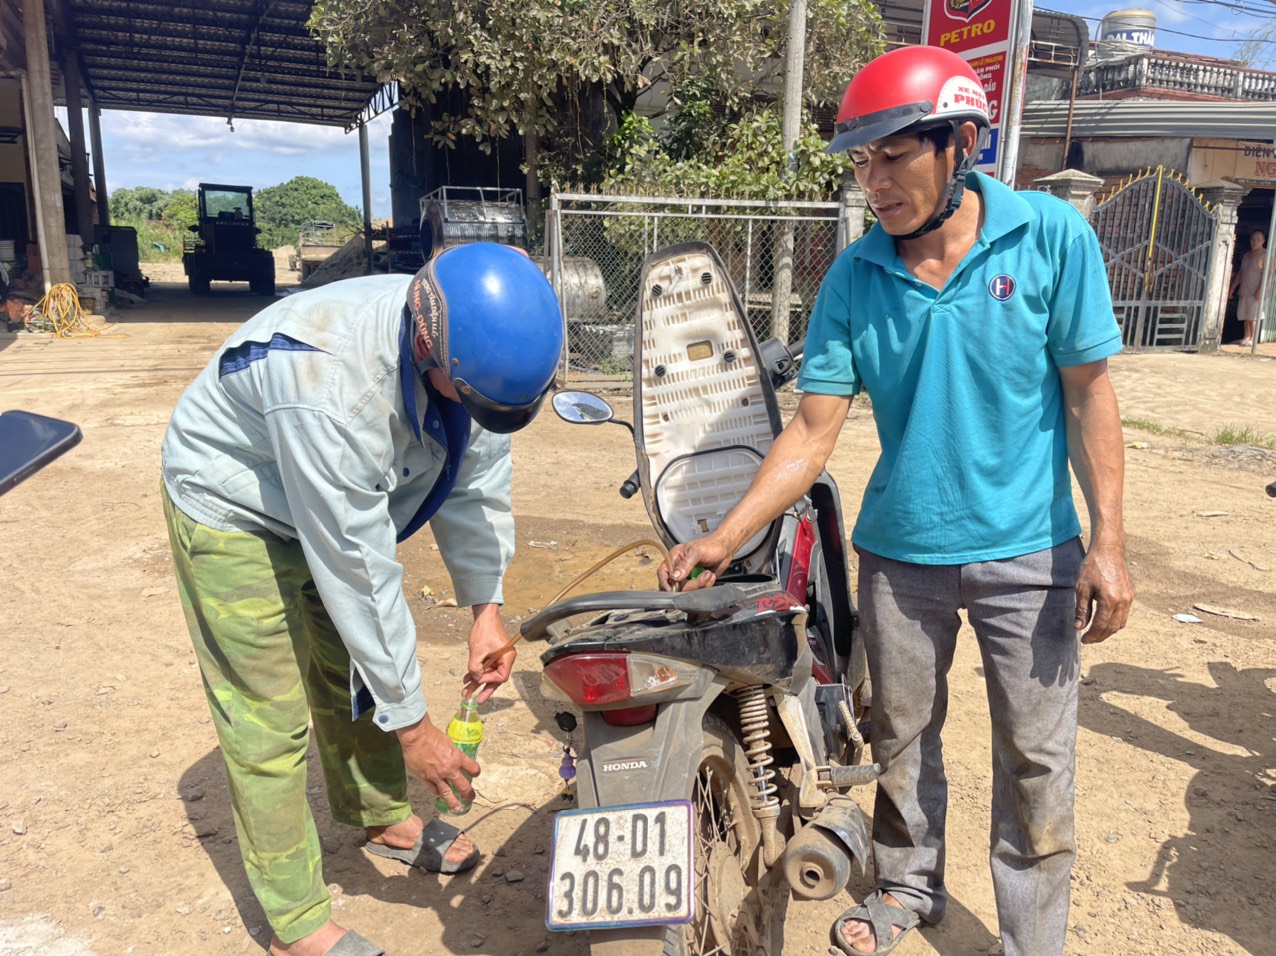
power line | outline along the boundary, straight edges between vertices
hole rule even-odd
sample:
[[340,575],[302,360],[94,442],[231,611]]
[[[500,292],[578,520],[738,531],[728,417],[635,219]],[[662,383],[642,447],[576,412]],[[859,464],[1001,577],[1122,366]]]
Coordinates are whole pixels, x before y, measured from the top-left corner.
[[[1185,32],[1163,27],[1158,24],[1154,31],[1159,34],[1164,33],[1207,42],[1235,44],[1246,43],[1257,43],[1263,45],[1276,45],[1276,40],[1249,36],[1238,38],[1213,37]],[[1075,15],[1082,19],[1101,24],[1104,18],[1080,15]],[[1196,2],[1205,2],[1212,3],[1214,0],[1196,0]]]
[[[1248,4],[1243,0],[1177,0],[1181,4],[1193,4],[1197,5],[1222,7],[1233,14],[1268,19],[1272,16],[1273,11],[1261,12],[1252,8],[1252,4]],[[1213,25],[1210,21],[1195,16],[1191,18],[1208,25]]]

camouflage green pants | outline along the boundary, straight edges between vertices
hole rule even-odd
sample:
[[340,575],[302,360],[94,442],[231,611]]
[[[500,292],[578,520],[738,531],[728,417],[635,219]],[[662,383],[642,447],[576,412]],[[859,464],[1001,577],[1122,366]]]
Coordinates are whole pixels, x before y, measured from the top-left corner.
[[221,532],[194,521],[178,510],[164,493],[164,503],[179,590],[226,766],[231,803],[244,865],[254,891],[278,937],[287,944],[312,933],[330,919],[331,904],[322,874],[320,845],[306,796],[308,723],[312,719],[333,819],[359,827],[394,824],[410,817],[404,761],[397,737],[373,726],[370,711],[351,721],[348,654],[319,598],[300,545],[269,533]]

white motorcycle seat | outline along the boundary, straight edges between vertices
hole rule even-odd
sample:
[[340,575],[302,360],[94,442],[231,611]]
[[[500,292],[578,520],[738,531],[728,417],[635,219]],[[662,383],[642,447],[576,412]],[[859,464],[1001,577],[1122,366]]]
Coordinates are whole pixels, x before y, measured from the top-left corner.
[[[715,530],[731,508],[743,497],[774,438],[777,423],[773,421],[761,367],[749,331],[726,273],[710,249],[696,244],[651,265],[641,292],[639,358],[640,392],[635,411],[653,490],[654,508],[676,542],[685,542]],[[766,529],[750,540],[736,557],[742,559],[756,551],[766,539]]]

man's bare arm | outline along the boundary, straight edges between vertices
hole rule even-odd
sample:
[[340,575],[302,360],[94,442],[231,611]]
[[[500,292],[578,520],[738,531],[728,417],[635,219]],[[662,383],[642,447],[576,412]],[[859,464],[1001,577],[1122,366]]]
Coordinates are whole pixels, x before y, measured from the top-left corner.
[[[805,493],[819,476],[832,452],[851,403],[850,396],[803,395],[794,417],[776,439],[745,496],[710,535],[676,547],[670,553],[669,567],[659,569],[660,587],[667,589],[682,587],[689,589],[711,586],[743,545],[755,534],[773,521]],[[688,578],[697,565],[705,572],[694,579]]]
[[1124,441],[1116,395],[1109,380],[1106,360],[1060,369],[1066,409],[1066,426],[1070,462],[1087,504],[1090,520],[1090,541],[1077,586],[1076,629],[1088,628],[1081,642],[1098,643],[1125,627],[1134,595],[1126,564],[1123,514]]

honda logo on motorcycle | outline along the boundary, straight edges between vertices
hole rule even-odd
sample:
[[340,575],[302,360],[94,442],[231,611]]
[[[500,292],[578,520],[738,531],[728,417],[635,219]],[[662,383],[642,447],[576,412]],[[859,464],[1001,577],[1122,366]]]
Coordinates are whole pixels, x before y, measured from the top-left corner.
[[647,769],[648,765],[645,760],[637,759],[631,759],[629,760],[614,761],[602,764],[602,772],[627,771]]
[[991,4],[992,0],[947,0],[946,9],[949,16],[953,18],[969,21]]

